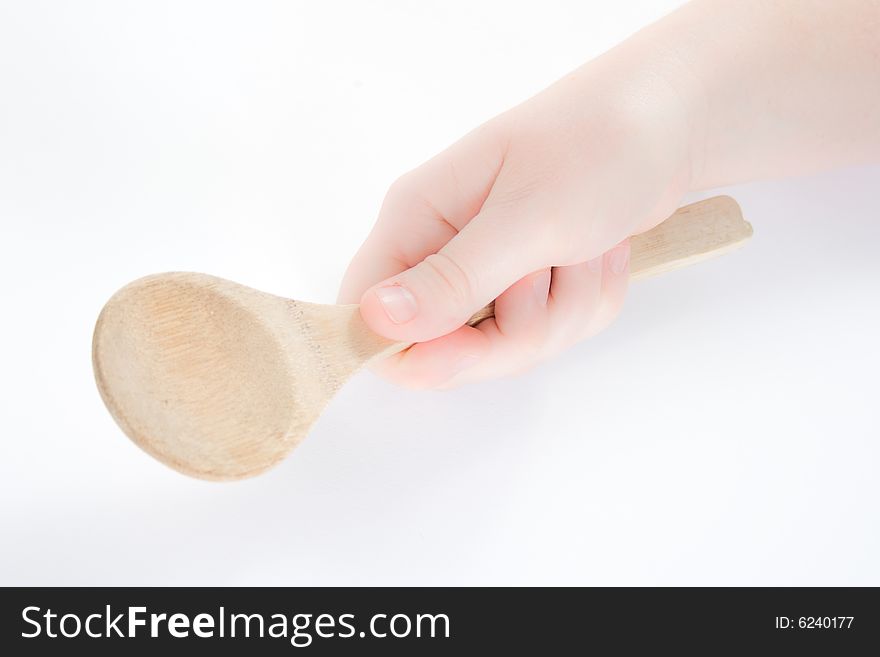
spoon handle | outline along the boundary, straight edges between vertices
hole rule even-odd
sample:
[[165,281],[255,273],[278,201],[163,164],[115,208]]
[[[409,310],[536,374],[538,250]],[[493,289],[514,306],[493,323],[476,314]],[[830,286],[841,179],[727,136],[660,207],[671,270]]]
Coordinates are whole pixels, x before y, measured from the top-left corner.
[[[631,280],[638,280],[677,269],[726,253],[742,246],[753,234],[752,226],[744,220],[739,206],[735,200],[728,196],[717,196],[682,207],[667,219],[648,231],[631,237]],[[473,315],[467,324],[473,326],[494,316],[494,300]]]

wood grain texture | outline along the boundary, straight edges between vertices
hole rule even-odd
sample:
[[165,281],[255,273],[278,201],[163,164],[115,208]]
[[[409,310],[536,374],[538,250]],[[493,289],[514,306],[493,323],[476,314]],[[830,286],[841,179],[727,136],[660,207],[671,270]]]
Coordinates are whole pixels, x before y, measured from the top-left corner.
[[[115,421],[137,445],[165,464],[188,475],[213,480],[237,479],[258,474],[282,460],[304,437],[331,398],[353,373],[371,361],[408,348],[407,344],[392,342],[370,331],[360,317],[357,305],[321,305],[285,299],[205,274],[177,272],[147,276],[124,287],[108,301],[97,320],[93,340],[93,364],[98,390]],[[639,278],[681,267],[741,245],[752,233],[732,198],[719,197],[685,207],[650,232],[632,238],[632,277]],[[473,325],[492,314],[491,303],[468,321]]]
[[187,474],[207,479],[236,479],[256,474],[275,464],[298,443],[340,386],[369,359],[405,348],[368,331],[355,305],[339,306],[314,304],[284,299],[211,276],[195,273],[168,273],[145,277],[123,288],[106,304],[97,321],[93,342],[93,364],[98,388],[107,407],[121,428],[139,446],[165,464]]
[[631,280],[637,280],[682,268],[731,251],[741,247],[753,234],[752,226],[744,220],[738,204],[730,196],[718,196],[680,208],[669,218],[650,231],[631,237]]

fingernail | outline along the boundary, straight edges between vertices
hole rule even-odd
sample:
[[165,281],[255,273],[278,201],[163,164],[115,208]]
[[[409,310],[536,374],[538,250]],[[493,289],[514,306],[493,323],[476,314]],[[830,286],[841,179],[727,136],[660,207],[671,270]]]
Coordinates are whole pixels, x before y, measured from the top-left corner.
[[381,305],[391,321],[396,324],[402,324],[414,318],[418,311],[418,308],[416,300],[412,293],[400,284],[396,284],[377,288],[375,293]]
[[586,262],[588,270],[592,273],[597,273],[601,271],[603,264],[603,260],[604,256],[601,255]]
[[453,367],[453,373],[457,374],[473,366],[481,358],[477,355],[471,354],[465,354],[456,361]]
[[551,279],[551,270],[548,269],[537,274],[533,278],[533,289],[539,305],[546,305],[549,294],[549,291]]
[[630,255],[630,248],[628,242],[624,242],[613,248],[609,254],[609,267],[612,273],[616,275],[622,274],[627,268]]

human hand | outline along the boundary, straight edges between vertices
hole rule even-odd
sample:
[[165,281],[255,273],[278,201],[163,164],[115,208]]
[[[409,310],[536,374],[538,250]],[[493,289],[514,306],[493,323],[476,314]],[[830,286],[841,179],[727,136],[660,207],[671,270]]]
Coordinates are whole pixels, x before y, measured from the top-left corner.
[[[377,365],[378,371],[393,381],[411,387],[444,387],[519,372],[608,326],[620,310],[628,283],[629,235],[651,228],[674,212],[689,183],[689,128],[678,93],[664,81],[648,76],[628,76],[626,84],[617,84],[619,62],[599,60],[573,73],[525,103],[489,121],[440,154],[400,178],[390,188],[373,229],[347,270],[339,297],[340,303],[360,303],[363,319],[376,332],[391,339],[417,344]],[[464,325],[470,316],[495,298],[495,317],[472,327]]]
[[[833,3],[811,3],[807,12],[799,0],[738,3],[695,0],[584,66],[525,103],[486,123],[445,151],[399,179],[388,192],[377,223],[348,268],[339,301],[360,304],[363,318],[376,333],[415,345],[378,366],[379,371],[402,385],[436,388],[519,371],[606,326],[618,312],[627,286],[627,236],[651,227],[672,213],[684,192],[753,179],[804,173],[831,166],[878,161],[880,142],[880,90],[877,79],[880,51],[874,27],[880,20],[880,4],[875,0],[843,0]],[[463,326],[471,314],[496,297],[495,318],[473,327]]]

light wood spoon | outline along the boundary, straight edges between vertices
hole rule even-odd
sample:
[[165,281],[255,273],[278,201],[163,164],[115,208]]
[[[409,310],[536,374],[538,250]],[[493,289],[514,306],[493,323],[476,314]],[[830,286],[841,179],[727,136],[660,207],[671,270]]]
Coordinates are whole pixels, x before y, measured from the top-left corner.
[[[138,446],[168,466],[192,476],[215,480],[231,480],[255,475],[278,463],[301,441],[333,395],[352,374],[371,361],[401,351],[410,345],[392,342],[370,331],[361,319],[357,305],[321,305],[285,299],[212,276],[196,273],[166,273],[144,277],[119,290],[106,304],[97,320],[93,341],[93,364],[97,385],[104,402],[119,426]],[[631,238],[631,276],[636,279],[675,269],[733,249],[743,243],[753,232],[730,197],[717,197],[684,207],[654,229]],[[469,320],[471,326],[493,315],[492,303]]]

